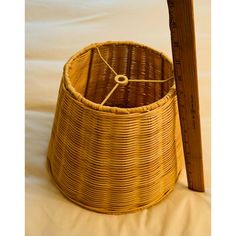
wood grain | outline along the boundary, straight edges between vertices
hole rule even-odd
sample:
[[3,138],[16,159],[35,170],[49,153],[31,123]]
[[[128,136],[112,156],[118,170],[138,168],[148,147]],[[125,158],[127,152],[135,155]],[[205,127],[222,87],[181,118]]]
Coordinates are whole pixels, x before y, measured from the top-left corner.
[[180,119],[186,168],[187,172],[188,184],[189,189],[202,192],[204,191],[204,182],[203,169],[202,154],[201,133],[200,120],[199,107],[198,86],[197,73],[196,50],[195,41],[194,18],[193,5],[192,0],[167,0],[169,11],[169,23],[171,32],[172,54],[173,54],[174,70],[177,92]]

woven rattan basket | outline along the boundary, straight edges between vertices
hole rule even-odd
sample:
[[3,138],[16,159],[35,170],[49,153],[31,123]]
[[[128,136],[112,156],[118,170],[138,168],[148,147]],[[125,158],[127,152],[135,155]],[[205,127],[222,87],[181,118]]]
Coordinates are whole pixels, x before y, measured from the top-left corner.
[[171,61],[161,53],[148,47],[131,42],[107,42],[90,45],[76,54],[66,63],[60,87],[53,127],[48,152],[48,167],[58,187],[65,196],[77,204],[93,211],[116,214],[125,213],[149,207],[157,203],[172,191],[181,169],[182,161],[182,145],[177,106],[176,91],[173,78],[173,70]]

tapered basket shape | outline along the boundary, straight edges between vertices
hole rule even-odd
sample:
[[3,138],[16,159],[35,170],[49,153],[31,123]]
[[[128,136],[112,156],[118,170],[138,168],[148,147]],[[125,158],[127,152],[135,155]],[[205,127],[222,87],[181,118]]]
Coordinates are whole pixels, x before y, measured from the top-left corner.
[[107,42],[93,44],[75,54],[65,65],[59,92],[54,121],[48,151],[48,164],[49,170],[58,187],[65,196],[77,204],[88,209],[103,213],[118,214],[130,212],[149,207],[157,203],[173,190],[182,166],[182,144],[178,113],[176,91],[174,83],[172,63],[165,55],[151,48],[132,42]]

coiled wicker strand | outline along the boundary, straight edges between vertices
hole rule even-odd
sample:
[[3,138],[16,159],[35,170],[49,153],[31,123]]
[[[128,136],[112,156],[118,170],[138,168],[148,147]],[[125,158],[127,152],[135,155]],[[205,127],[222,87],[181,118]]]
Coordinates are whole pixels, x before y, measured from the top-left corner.
[[48,167],[58,187],[66,197],[81,206],[97,212],[115,214],[126,213],[149,207],[157,203],[172,191],[181,169],[182,161],[182,145],[177,106],[176,91],[173,79],[163,83],[141,82],[120,85],[112,94],[104,105],[100,104],[116,84],[112,70],[106,65],[99,55],[97,48],[106,62],[119,74],[124,75],[131,80],[165,80],[173,75],[172,64],[166,56],[148,47],[131,42],[107,42],[105,43],[93,44],[74,55],[65,65],[63,76],[60,87],[58,99],[48,152]]

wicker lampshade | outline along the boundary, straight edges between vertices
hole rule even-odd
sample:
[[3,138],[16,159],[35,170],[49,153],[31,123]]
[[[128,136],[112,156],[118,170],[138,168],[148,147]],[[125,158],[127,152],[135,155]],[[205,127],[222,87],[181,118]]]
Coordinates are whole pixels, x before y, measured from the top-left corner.
[[177,106],[176,90],[174,84],[172,63],[165,55],[148,47],[132,42],[107,42],[90,45],[76,54],[66,63],[60,87],[54,121],[48,151],[48,166],[55,182],[63,194],[68,198],[79,205],[91,210],[104,213],[118,214],[125,213],[152,206],[162,199],[173,190],[182,166],[182,145]]

